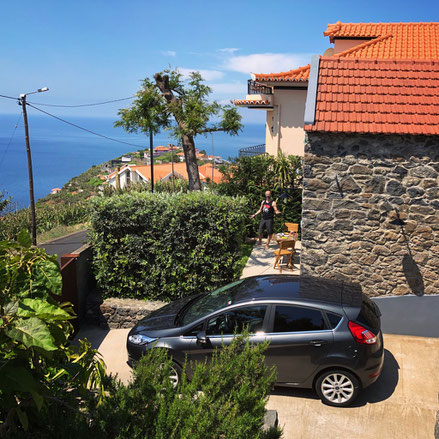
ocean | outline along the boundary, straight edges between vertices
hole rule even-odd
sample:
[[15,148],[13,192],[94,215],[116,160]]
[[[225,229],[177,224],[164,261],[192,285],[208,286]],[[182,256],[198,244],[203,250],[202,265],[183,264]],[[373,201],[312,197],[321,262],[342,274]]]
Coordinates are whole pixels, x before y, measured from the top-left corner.
[[[82,173],[91,167],[129,152],[149,147],[149,137],[142,134],[128,134],[122,128],[113,128],[114,118],[94,118],[64,117],[69,121],[85,128],[115,139],[138,145],[138,148],[104,139],[78,129],[48,116],[28,114],[30,142],[32,155],[35,199],[41,198],[49,194],[52,188],[61,187],[70,179]],[[18,127],[14,129],[18,118],[18,115],[0,115],[0,192],[7,192],[17,208],[27,207],[29,203],[29,190],[23,119],[19,119]],[[225,158],[236,157],[240,148],[265,143],[265,124],[247,124],[239,136],[229,136],[224,133],[214,133],[214,154]],[[196,147],[212,154],[212,142],[210,134],[208,137],[200,136],[196,137]],[[176,143],[164,132],[154,137],[154,146]]]

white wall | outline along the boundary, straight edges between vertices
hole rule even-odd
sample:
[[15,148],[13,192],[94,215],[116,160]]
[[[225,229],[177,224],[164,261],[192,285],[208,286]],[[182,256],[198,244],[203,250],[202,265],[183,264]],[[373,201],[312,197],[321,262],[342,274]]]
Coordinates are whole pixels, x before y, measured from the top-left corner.
[[267,111],[266,132],[266,152],[272,155],[277,155],[278,151],[282,151],[285,155],[295,155],[304,156],[304,141],[305,137],[304,128],[304,114],[307,90],[284,90],[278,89],[274,91],[273,99],[274,107],[273,111]]

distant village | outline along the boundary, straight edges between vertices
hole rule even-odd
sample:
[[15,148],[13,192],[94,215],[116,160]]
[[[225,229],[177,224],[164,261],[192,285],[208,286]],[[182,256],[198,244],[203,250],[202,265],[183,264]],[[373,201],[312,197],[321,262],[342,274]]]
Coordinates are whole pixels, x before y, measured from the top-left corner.
[[[101,173],[95,177],[101,180],[101,186],[109,186],[115,188],[119,186],[122,189],[131,184],[145,183],[150,181],[151,177],[151,159],[149,150],[141,150],[125,154],[118,158],[108,161],[101,166]],[[188,180],[185,158],[182,148],[172,144],[165,146],[160,145],[153,148],[153,165],[154,183],[161,181],[168,181],[174,178]],[[217,167],[220,165],[231,163],[219,156],[209,155],[203,150],[196,149],[196,155],[198,163],[200,179],[202,183],[207,183],[212,181],[216,183],[221,182],[222,174]],[[57,194],[61,192],[62,188],[52,188],[51,195]],[[76,195],[76,192],[82,192],[82,188],[77,191],[72,191],[72,195]]]

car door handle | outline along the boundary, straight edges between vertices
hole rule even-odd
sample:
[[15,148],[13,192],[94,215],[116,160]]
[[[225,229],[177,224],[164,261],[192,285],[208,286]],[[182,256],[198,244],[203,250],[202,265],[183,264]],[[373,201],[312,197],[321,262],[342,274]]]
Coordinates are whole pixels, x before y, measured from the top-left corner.
[[308,343],[314,346],[317,347],[319,347],[326,343],[325,342],[324,340],[313,340]]

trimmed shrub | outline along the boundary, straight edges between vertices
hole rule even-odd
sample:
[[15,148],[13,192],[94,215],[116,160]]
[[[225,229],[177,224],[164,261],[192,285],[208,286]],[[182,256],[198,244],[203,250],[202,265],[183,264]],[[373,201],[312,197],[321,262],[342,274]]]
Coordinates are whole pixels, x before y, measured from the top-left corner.
[[212,289],[236,278],[240,273],[240,248],[245,228],[245,218],[248,214],[247,201],[243,198],[235,198],[205,193],[154,194],[143,192],[133,192],[124,194],[93,199],[91,219],[92,225],[92,243],[94,250],[94,266],[98,285],[104,297],[123,297],[170,300]]
[[280,429],[273,429],[268,433],[264,433],[262,428],[266,402],[275,381],[274,371],[268,369],[264,362],[264,352],[269,344],[252,345],[247,336],[235,338],[229,346],[213,353],[209,367],[204,363],[192,364],[193,376],[189,382],[184,373],[178,387],[174,389],[169,378],[173,361],[168,358],[166,350],[154,349],[147,351],[134,372],[134,378],[127,386],[119,385],[111,397],[106,399],[97,409],[91,429],[94,438],[168,438],[181,439],[218,438],[237,439],[278,438],[282,435]]

